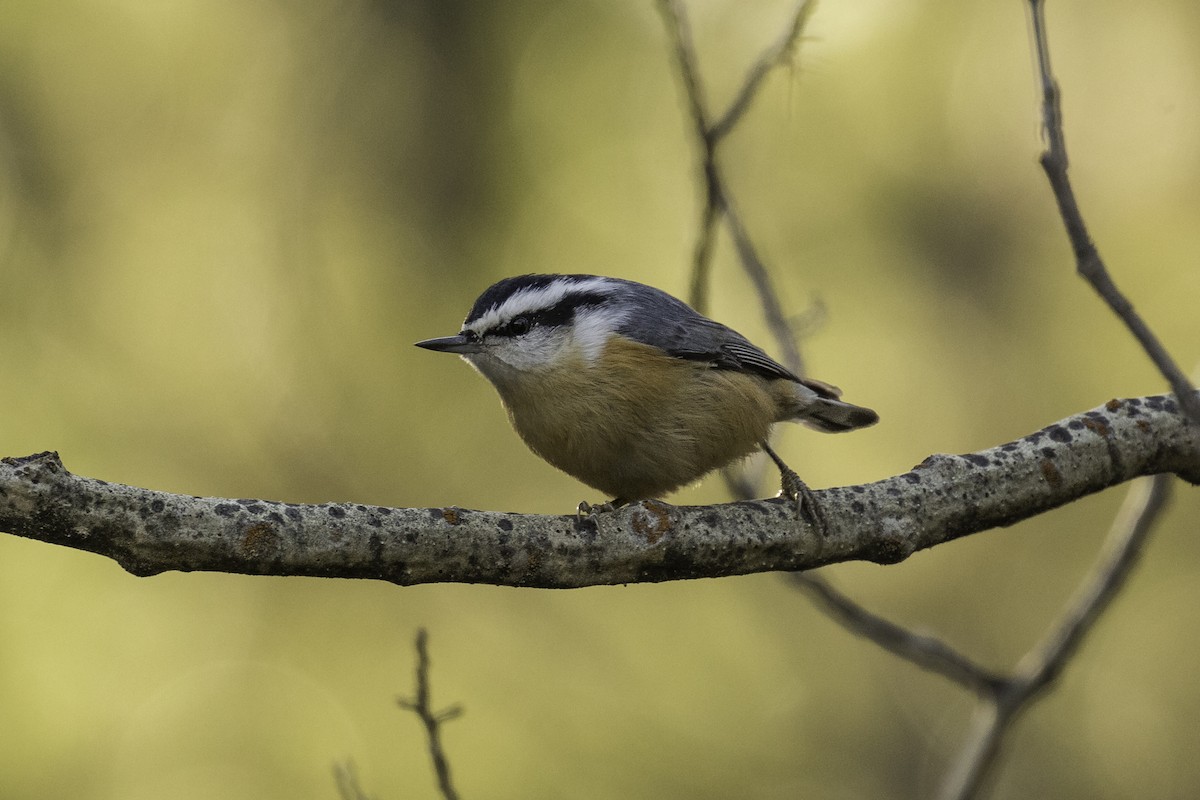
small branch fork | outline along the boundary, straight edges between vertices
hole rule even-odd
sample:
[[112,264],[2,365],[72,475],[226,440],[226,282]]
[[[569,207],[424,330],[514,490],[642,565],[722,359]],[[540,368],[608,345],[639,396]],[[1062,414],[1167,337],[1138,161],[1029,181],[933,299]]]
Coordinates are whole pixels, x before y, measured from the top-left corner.
[[1020,714],[1055,681],[1127,579],[1139,558],[1149,534],[1169,502],[1173,480],[1169,474],[1139,479],[1130,491],[1107,540],[1105,553],[1069,603],[1060,621],[1050,630],[1041,643],[1028,652],[1008,678],[994,685],[986,696],[987,704],[977,709],[972,727],[944,784],[941,795],[944,800],[965,800],[976,796],[999,754],[1002,740]]
[[441,725],[462,715],[463,709],[457,704],[440,711],[434,711],[431,704],[431,694],[429,684],[429,672],[428,637],[426,629],[420,627],[416,635],[415,645],[417,656],[416,679],[416,692],[413,698],[397,698],[397,705],[416,714],[426,730],[431,758],[434,768],[440,793],[447,800],[457,800],[458,795],[452,784],[449,765],[442,746],[441,737]]
[[1029,651],[1011,674],[1006,676],[983,667],[935,637],[909,631],[864,609],[817,576],[798,572],[790,576],[793,583],[816,600],[819,606],[844,627],[918,666],[938,674],[976,693],[985,702],[976,712],[972,726],[941,791],[943,800],[964,800],[976,796],[998,756],[1003,739],[1020,714],[1054,682],[1130,574],[1153,527],[1167,505],[1174,479],[1169,474],[1140,479],[1132,488],[1106,542],[1105,552],[1062,615],[1040,644]]
[[772,69],[792,59],[816,0],[802,0],[796,6],[786,33],[753,64],[734,99],[724,113],[711,123],[706,107],[689,26],[683,5],[677,0],[659,0],[658,7],[671,40],[701,155],[705,200],[695,249],[689,303],[702,313],[707,309],[712,250],[718,221],[724,218],[741,263],[756,289],[768,324],[783,350],[784,364],[803,375],[802,359],[788,320],[773,288],[769,273],[737,209],[717,161],[717,149],[722,140],[742,121]]
[[[710,123],[689,24],[681,0],[658,0],[658,6],[674,51],[676,64],[684,90],[696,141],[701,153],[701,171],[704,200],[694,253],[688,304],[702,313],[707,313],[713,249],[718,222],[724,218],[741,265],[755,287],[766,323],[780,349],[782,362],[797,375],[805,375],[805,367],[792,324],[782,307],[766,266],[734,202],[729,188],[718,165],[717,151],[720,144],[744,118],[772,70],[792,60],[817,0],[801,0],[796,5],[786,32],[754,62],[730,104],[715,122]],[[732,496],[746,498],[753,496],[761,471],[750,462],[720,471]],[[767,446],[767,451],[777,464],[782,464]]]
[[[791,574],[792,583],[807,593],[837,622],[895,654],[972,690],[984,700],[958,758],[943,787],[943,798],[961,800],[976,796],[999,753],[1002,740],[1019,714],[1055,680],[1129,575],[1154,524],[1167,503],[1173,478],[1162,474],[1136,482],[1107,541],[1106,552],[1043,642],[1027,654],[1010,676],[984,668],[935,637],[915,633],[867,611],[818,577],[804,573]],[[659,6],[672,42],[702,158],[706,199],[695,249],[690,300],[699,309],[706,307],[716,224],[723,214],[742,264],[758,290],[765,318],[789,367],[802,374],[802,358],[763,263],[736,208],[715,160],[717,147],[742,119],[769,71],[792,55],[811,10],[811,3],[799,3],[788,31],[755,64],[728,110],[715,124],[708,123],[690,32],[679,0],[660,0]],[[1070,183],[1058,85],[1051,70],[1044,15],[1044,0],[1029,0],[1047,147],[1040,160],[1056,200],[1081,275],[1123,321],[1171,385],[1187,418],[1200,425],[1200,397],[1156,336],[1113,281],[1088,232]],[[752,497],[753,486],[725,475],[736,497]]]

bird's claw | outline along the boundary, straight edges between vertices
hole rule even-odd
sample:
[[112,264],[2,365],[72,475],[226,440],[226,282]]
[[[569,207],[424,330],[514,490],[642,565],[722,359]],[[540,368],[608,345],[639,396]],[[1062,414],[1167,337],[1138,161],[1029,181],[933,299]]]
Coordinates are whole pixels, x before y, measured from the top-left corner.
[[815,494],[799,476],[764,442],[762,446],[765,451],[772,459],[780,471],[781,477],[781,497],[786,497],[795,503],[797,519],[807,520],[819,536],[824,537],[828,530],[828,523]]
[[799,477],[794,471],[787,469],[781,472],[781,490],[780,495],[792,500],[795,504],[797,518],[807,520],[813,527],[819,536],[825,536],[828,529],[827,521],[813,491]]
[[618,499],[595,505],[591,504],[585,500],[578,503],[576,514],[577,520],[581,520],[585,517],[589,517],[595,514],[604,513],[613,511],[621,505]]

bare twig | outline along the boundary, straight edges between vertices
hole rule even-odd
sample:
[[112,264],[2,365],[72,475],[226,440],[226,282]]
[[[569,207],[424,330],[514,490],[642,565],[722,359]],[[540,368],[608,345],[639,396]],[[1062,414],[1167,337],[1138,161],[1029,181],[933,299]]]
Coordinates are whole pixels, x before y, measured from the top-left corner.
[[789,27],[776,43],[761,56],[750,69],[739,91],[725,113],[710,127],[710,137],[717,142],[730,132],[742,118],[757,95],[765,78],[775,68],[789,62],[793,57],[798,43],[816,4],[816,0],[802,0],[796,5]]
[[826,613],[849,630],[872,641],[892,653],[928,670],[939,674],[985,696],[991,695],[1004,680],[1003,676],[982,667],[935,637],[910,631],[870,612],[835,589],[827,581],[808,573],[792,573],[789,577],[794,585],[809,594]]
[[803,374],[803,361],[788,321],[771,283],[770,275],[738,211],[717,163],[717,148],[720,142],[743,118],[759,91],[767,74],[791,57],[814,4],[813,0],[804,0],[797,5],[787,32],[754,63],[733,101],[715,124],[709,122],[689,27],[684,9],[679,0],[659,0],[658,5],[673,46],[696,138],[701,148],[701,171],[705,188],[705,197],[695,249],[689,303],[702,312],[707,310],[713,245],[717,221],[724,217],[741,263],[757,292],[767,323],[782,351],[782,362],[798,374]]
[[[793,573],[792,582],[812,595],[823,609],[842,624],[893,653],[970,688],[986,700],[977,713],[973,732],[945,786],[946,797],[969,798],[977,791],[1015,717],[1053,681],[1130,572],[1154,519],[1165,503],[1171,476],[1161,475],[1150,480],[1147,492],[1134,491],[1127,507],[1138,506],[1114,529],[1109,552],[1056,628],[1022,660],[1010,678],[984,668],[936,638],[909,631],[867,611],[814,575]],[[716,146],[741,120],[768,72],[790,54],[803,29],[810,5],[801,2],[788,32],[754,66],[728,111],[715,123],[709,124],[689,31],[683,11],[675,0],[661,0],[660,7],[673,41],[701,153],[706,198],[695,250],[690,299],[700,309],[706,308],[716,224],[723,216],[742,264],[756,286],[767,322],[789,367],[802,372],[801,354],[770,282],[768,272],[732,200],[717,163]],[[1112,281],[1088,233],[1067,174],[1068,165],[1057,85],[1051,73],[1041,0],[1030,0],[1048,146],[1040,161],[1053,189],[1076,258],[1078,271],[1123,320],[1167,378],[1190,419],[1200,423],[1200,398],[1149,328]],[[725,475],[736,496],[749,496],[745,482],[739,484]],[[1053,470],[1044,476],[1053,483]]]
[[436,712],[432,709],[428,675],[429,669],[429,660],[427,644],[427,632],[423,627],[417,631],[415,644],[418,660],[416,670],[416,693],[414,698],[397,698],[397,704],[402,708],[414,712],[420,719],[426,730],[432,760],[440,793],[447,800],[455,800],[458,796],[451,782],[450,769],[441,742],[441,724],[462,715],[462,708],[459,704]]
[[722,186],[716,171],[715,151],[716,143],[711,134],[695,57],[690,28],[686,21],[685,10],[679,0],[660,0],[657,4],[672,45],[681,78],[696,139],[701,145],[702,173],[704,180],[705,196],[694,255],[692,277],[688,299],[690,305],[703,313],[708,309],[708,293],[712,254],[717,224],[722,210]]
[[[756,287],[765,320],[788,368],[801,375],[805,368],[792,321],[787,318],[771,282],[768,271],[733,203],[717,165],[716,152],[719,142],[741,121],[769,71],[791,57],[815,2],[799,2],[788,30],[752,67],[735,98],[717,123],[709,125],[689,29],[682,6],[675,0],[660,0],[659,6],[672,41],[695,132],[702,154],[702,172],[707,193],[696,245],[690,295],[691,305],[703,311],[707,303],[711,269],[711,255],[716,223],[723,214],[741,262]],[[976,665],[935,637],[914,633],[869,612],[819,578],[803,573],[792,573],[793,582],[810,593],[821,608],[846,627],[894,653],[981,692],[990,692],[999,677]],[[743,470],[725,469],[722,474],[732,495],[745,500],[753,496],[755,481],[748,480]]]
[[339,795],[342,800],[375,800],[362,789],[358,779],[357,770],[353,761],[348,761],[334,765],[334,776]]
[[[700,171],[704,187],[704,199],[693,257],[693,265],[688,298],[691,305],[704,314],[708,310],[712,257],[718,222],[724,217],[741,262],[757,291],[767,324],[780,349],[782,362],[796,374],[804,374],[804,363],[791,323],[779,302],[769,274],[736,208],[717,162],[717,146],[744,117],[771,70],[788,61],[792,56],[816,1],[802,0],[796,5],[790,24],[784,35],[753,64],[732,102],[715,123],[709,122],[690,29],[683,5],[677,0],[659,0],[658,6],[673,47],[701,157]],[[722,475],[732,496],[747,498],[752,496],[761,475],[761,466],[753,461],[739,467],[722,469]]]
[[1017,716],[1056,679],[1090,630],[1124,583],[1138,560],[1148,536],[1168,502],[1173,481],[1170,475],[1159,475],[1137,481],[1131,490],[1114,524],[1101,559],[1059,622],[1040,643],[1023,658],[1010,678],[997,685],[990,703],[979,709],[957,763],[948,776],[942,795],[946,800],[965,800],[975,796],[998,754],[1004,736]]
[[684,83],[685,95],[688,101],[690,113],[699,138],[706,141],[710,138],[710,131],[701,88],[690,27],[687,23],[685,10],[679,0],[658,0],[657,5],[662,16],[668,33],[672,38],[672,44]]
[[1200,424],[1200,395],[1154,333],[1115,284],[1089,234],[1068,175],[1068,158],[1063,130],[1060,89],[1051,69],[1049,48],[1044,15],[1044,0],[1029,0],[1035,52],[1042,95],[1042,122],[1048,146],[1039,159],[1049,181],[1074,253],[1078,273],[1086,280],[1125,324],[1169,383],[1187,416],[1196,424]]
[[740,217],[733,208],[731,198],[725,197],[725,207],[727,223],[741,262],[757,291],[765,320],[782,353],[783,363],[796,374],[803,376],[806,372],[804,362],[791,326],[774,289],[767,267],[759,256],[751,238]]

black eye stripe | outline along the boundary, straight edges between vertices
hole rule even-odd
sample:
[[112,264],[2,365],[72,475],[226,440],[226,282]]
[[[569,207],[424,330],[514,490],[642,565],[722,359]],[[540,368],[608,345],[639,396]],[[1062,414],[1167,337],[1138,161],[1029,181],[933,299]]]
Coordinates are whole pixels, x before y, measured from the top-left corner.
[[607,295],[596,293],[575,293],[567,296],[549,308],[519,314],[508,321],[485,332],[486,335],[507,337],[520,336],[537,327],[551,327],[569,324],[573,320],[578,309],[584,306],[600,305],[609,299]]
[[537,323],[531,315],[522,314],[515,317],[508,322],[495,328],[487,333],[497,336],[519,336],[525,334]]

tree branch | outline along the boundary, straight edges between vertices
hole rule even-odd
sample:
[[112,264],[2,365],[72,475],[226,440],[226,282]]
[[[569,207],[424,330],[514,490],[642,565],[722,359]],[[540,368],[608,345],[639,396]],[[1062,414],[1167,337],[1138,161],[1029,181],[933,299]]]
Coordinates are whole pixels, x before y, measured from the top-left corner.
[[109,556],[134,575],[150,575],[170,570],[379,579],[402,585],[445,582],[560,588],[802,570],[849,560],[895,563],[920,550],[972,533],[1011,524],[1137,476],[1168,472],[1200,484],[1200,427],[1189,425],[1171,395],[1113,401],[1006,444],[964,456],[933,455],[907,473],[873,483],[818,492],[830,526],[824,538],[793,516],[791,502],[777,499],[688,508],[650,501],[591,517],[528,515],[450,508],[389,508],[343,503],[300,505],[261,500],[191,497],[73,476],[52,452],[0,461],[0,531]]
[[658,6],[672,43],[696,138],[701,148],[701,172],[704,181],[705,198],[694,256],[689,303],[704,314],[707,310],[709,277],[716,223],[724,216],[741,264],[757,291],[766,321],[782,351],[782,362],[798,374],[804,374],[802,357],[788,321],[771,283],[770,275],[739,213],[717,162],[717,146],[744,117],[770,71],[791,56],[801,36],[814,4],[811,0],[801,0],[794,9],[791,23],[784,35],[755,62],[731,104],[716,123],[710,123],[706,110],[693,43],[684,8],[677,0],[659,0]]
[[358,778],[357,769],[353,761],[335,764],[333,769],[335,782],[339,796],[343,800],[377,800],[362,789]]
[[[710,122],[704,99],[695,50],[684,6],[677,0],[658,0],[657,5],[669,37],[689,110],[694,136],[701,153],[699,171],[704,189],[704,203],[695,245],[688,303],[703,314],[708,310],[712,261],[717,225],[724,217],[742,267],[752,282],[758,295],[764,318],[780,350],[782,363],[797,374],[804,375],[805,368],[791,322],[784,312],[765,265],[732,199],[730,191],[717,162],[717,150],[720,143],[744,118],[771,71],[792,58],[815,4],[815,0],[801,0],[795,5],[789,27],[775,44],[763,52],[751,67],[732,101],[716,122]],[[761,469],[750,469],[749,463],[741,468],[727,467],[720,472],[734,498],[752,497],[761,476]]]
[[1106,551],[1057,624],[1039,645],[1026,654],[1012,676],[995,684],[988,704],[977,710],[971,732],[966,737],[958,762],[949,774],[941,795],[948,800],[965,800],[975,796],[999,754],[1003,739],[1014,721],[1057,677],[1126,580],[1138,560],[1148,536],[1168,502],[1173,481],[1165,474],[1136,485],[1127,498],[1108,538]]
[[827,582],[816,575],[807,573],[793,573],[790,577],[794,585],[811,596],[822,610],[850,631],[873,642],[886,650],[923,668],[941,675],[984,696],[991,696],[1004,681],[1004,677],[981,666],[934,636],[916,633],[871,612],[836,590]]
[[1062,124],[1061,93],[1051,68],[1043,0],[1029,0],[1038,76],[1042,94],[1042,123],[1047,142],[1046,150],[1041,155],[1040,162],[1049,182],[1075,256],[1077,272],[1085,279],[1125,324],[1166,379],[1176,396],[1183,398],[1183,411],[1200,426],[1200,396],[1155,334],[1116,285],[1089,234],[1068,175],[1069,164]]
[[416,636],[415,645],[418,659],[416,671],[415,694],[413,698],[398,698],[397,702],[400,707],[416,714],[426,730],[430,753],[440,793],[447,800],[457,800],[458,795],[452,784],[449,765],[441,741],[441,724],[461,716],[462,707],[457,705],[438,711],[433,711],[429,681],[428,633],[424,628],[419,628]]

